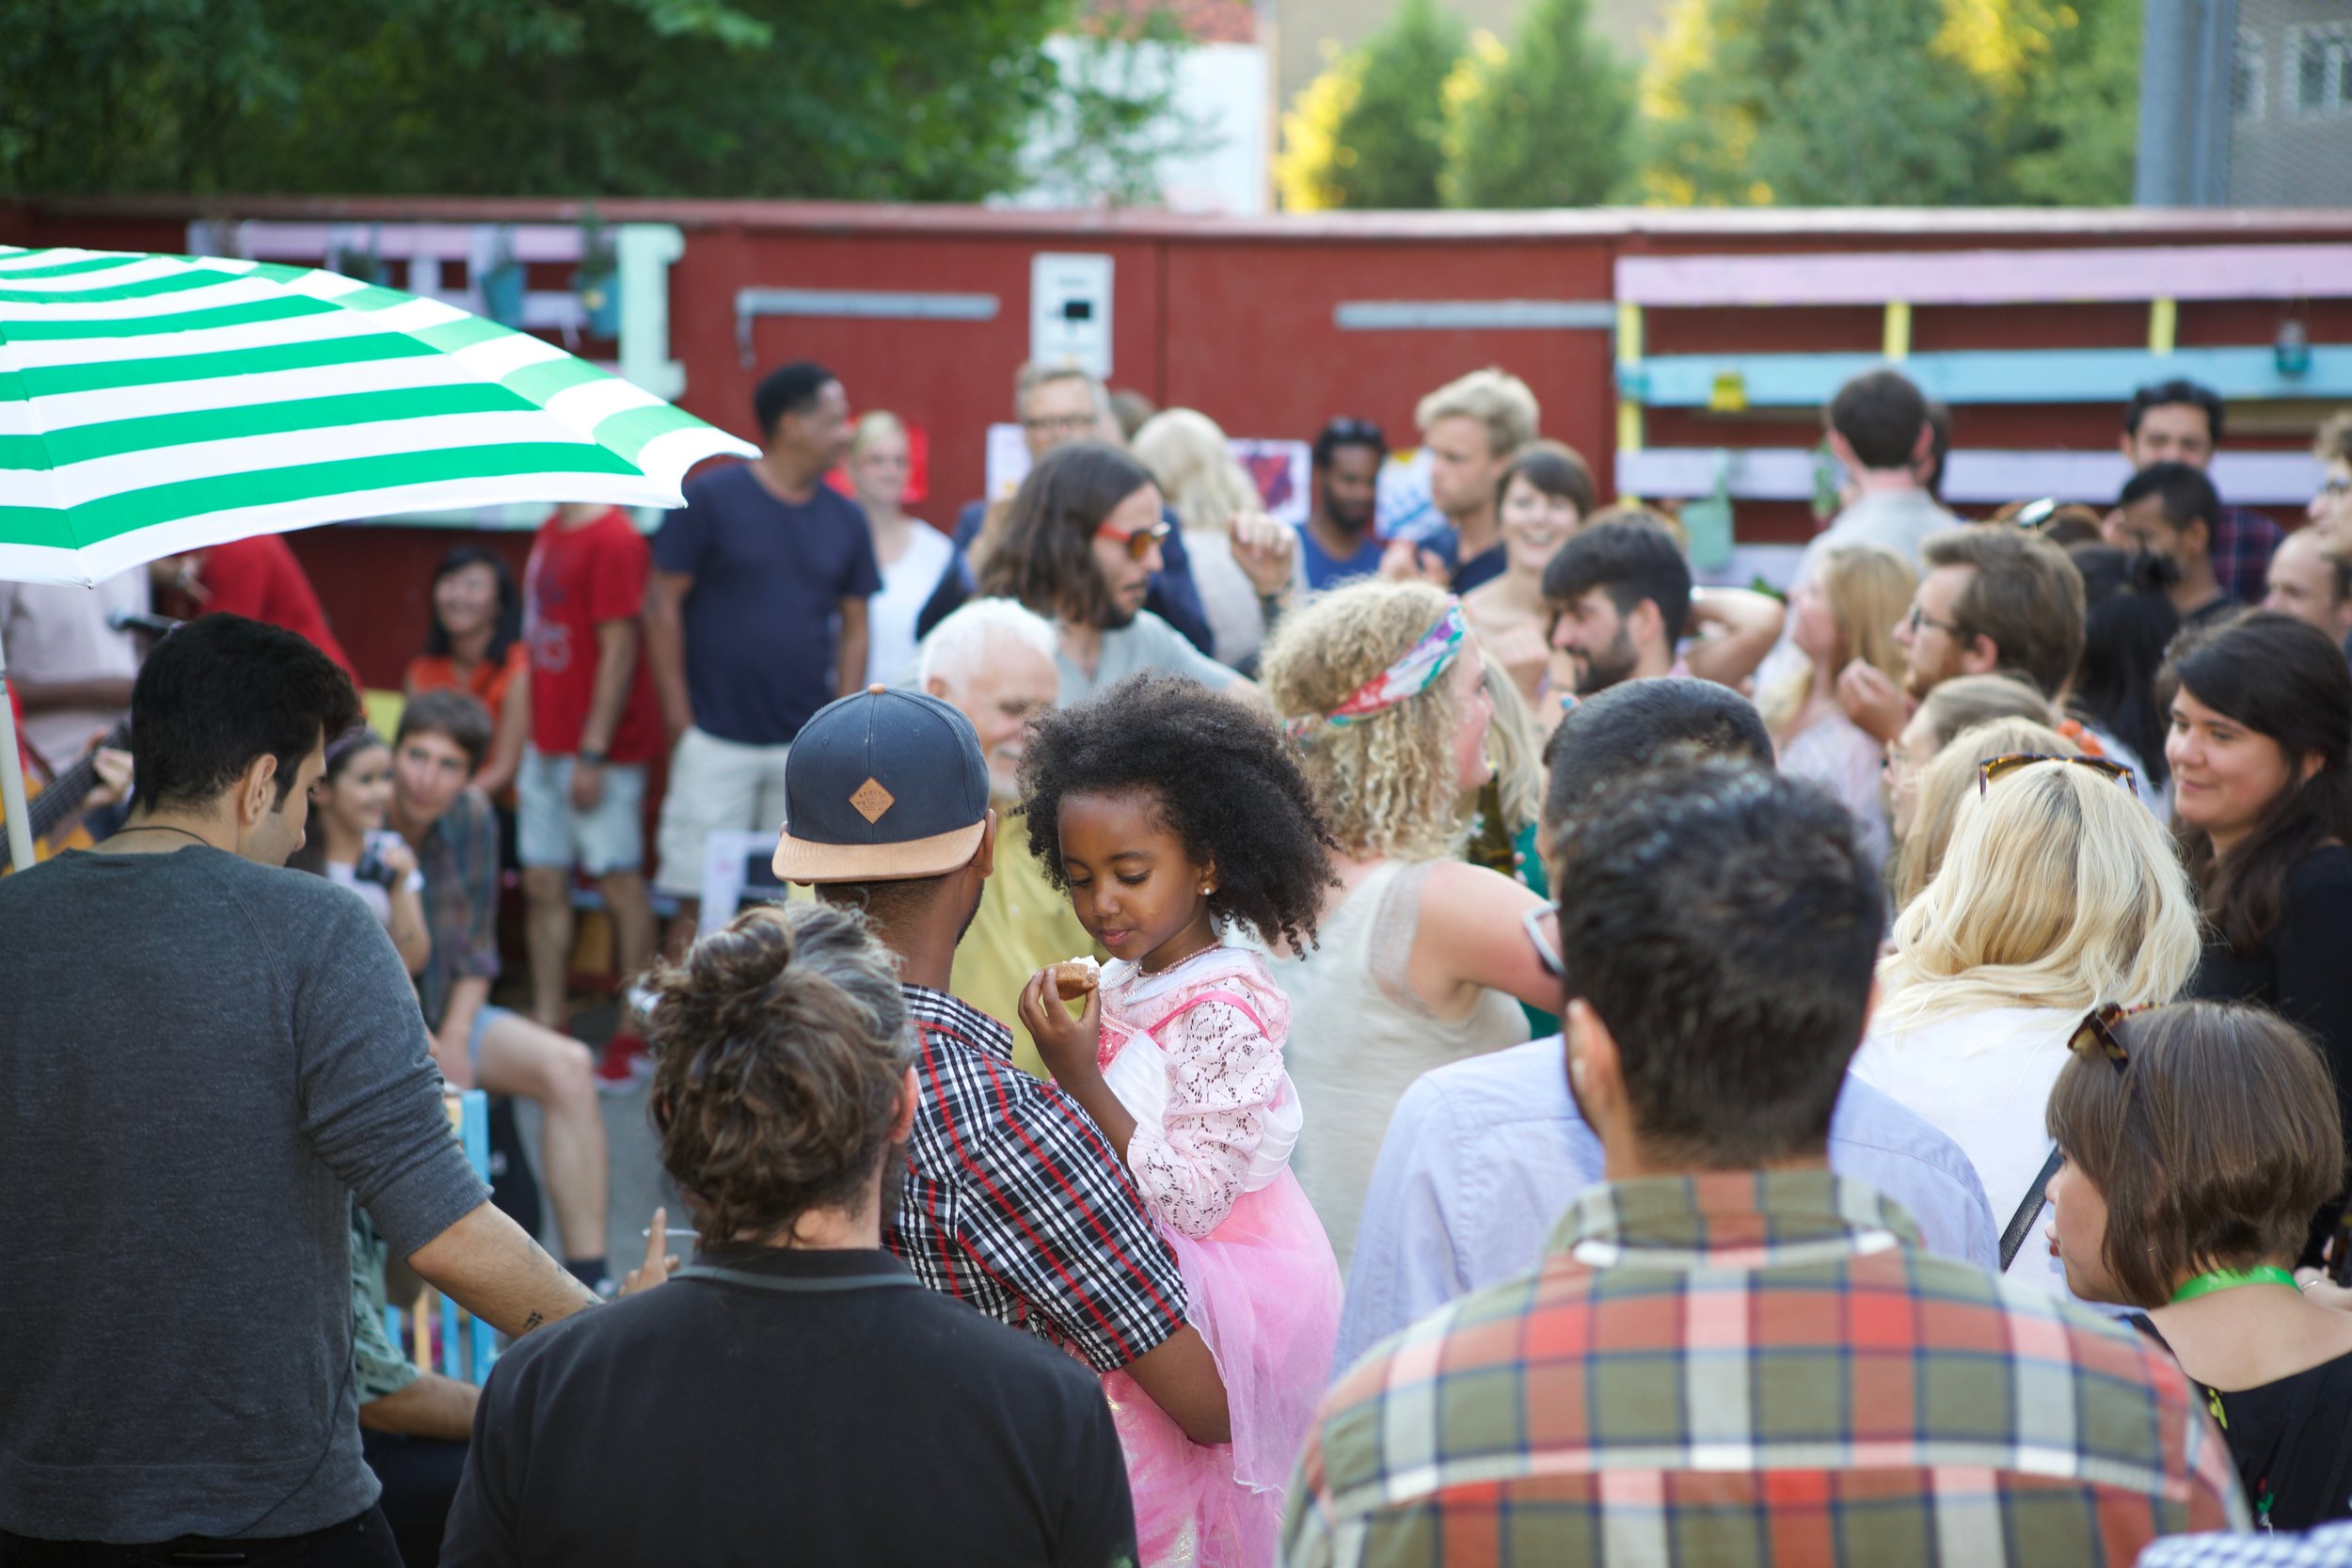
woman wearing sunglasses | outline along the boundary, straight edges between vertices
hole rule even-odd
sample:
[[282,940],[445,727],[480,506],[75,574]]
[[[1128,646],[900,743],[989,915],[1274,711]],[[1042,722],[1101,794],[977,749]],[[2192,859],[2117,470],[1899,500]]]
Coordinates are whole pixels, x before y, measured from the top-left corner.
[[2126,771],[2100,759],[2024,754],[1980,761],[1937,875],[1895,921],[1896,952],[1880,966],[1881,1003],[1853,1070],[1941,1129],[1966,1151],[2004,1235],[2003,1270],[2058,1293],[2065,1288],[2054,1259],[2023,1243],[2043,1207],[2040,1187],[2051,1148],[2042,1109],[2085,1012],[2105,1000],[2135,1005],[2170,1001],[2198,964],[2199,940],[2191,892],[2164,831],[2133,795]]
[[2133,1321],[2162,1339],[2195,1383],[2229,1446],[2258,1524],[2296,1530],[2352,1513],[2352,1315],[2306,1298],[2292,1274],[2312,1209],[2333,1193],[2341,1178],[2342,1130],[2325,1063],[2302,1034],[2262,1008],[2191,1002],[2129,1017],[2111,1007],[2087,1018],[2048,1100],[2047,1127],[2064,1159],[2048,1186],[2053,1213],[2046,1239],[2076,1297],[2144,1311]]
[[1171,530],[1162,517],[1163,498],[1149,468],[1126,451],[1104,443],[1083,442],[1054,449],[1037,461],[1011,500],[1005,534],[979,568],[978,590],[982,596],[1011,598],[1055,622],[1060,638],[1057,659],[1061,706],[1086,700],[1132,674],[1156,669],[1188,675],[1214,689],[1237,688],[1255,695],[1256,687],[1194,647],[1167,622],[1143,608]]
[[[2281,613],[2253,612],[2173,646],[2163,684],[2172,691],[2166,752],[2173,772],[2175,833],[2194,881],[2209,935],[2189,995],[2259,1002],[2314,1034],[2335,1073],[2340,1108],[2352,1101],[2352,679],[2343,655],[2321,631]],[[2335,1199],[2316,1217],[2307,1259],[2314,1261],[2343,1203]]]

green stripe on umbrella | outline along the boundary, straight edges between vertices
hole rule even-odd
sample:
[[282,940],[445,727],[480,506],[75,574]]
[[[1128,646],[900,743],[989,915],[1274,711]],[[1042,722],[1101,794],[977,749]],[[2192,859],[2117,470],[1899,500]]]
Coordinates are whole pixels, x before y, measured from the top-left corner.
[[550,344],[438,303],[310,269],[232,260],[0,247],[0,580],[91,582],[145,561],[258,533],[342,519],[517,501],[594,500],[675,507],[685,471],[707,457],[754,449]]
[[[445,305],[310,269],[246,261],[0,246],[0,580],[90,583],[158,558],[250,536],[339,520],[515,502],[594,501],[675,508],[685,472],[705,458],[756,450],[552,345]],[[0,669],[0,802],[7,809],[9,859],[23,865],[32,853],[3,665]]]

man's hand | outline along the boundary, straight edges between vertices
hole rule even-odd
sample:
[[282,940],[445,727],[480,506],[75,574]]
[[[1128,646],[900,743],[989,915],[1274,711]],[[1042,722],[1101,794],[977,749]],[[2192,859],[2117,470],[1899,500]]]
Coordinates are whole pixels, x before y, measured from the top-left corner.
[[1088,994],[1084,1012],[1074,1021],[1057,993],[1051,968],[1038,971],[1024,988],[1018,1002],[1018,1016],[1038,1045],[1040,1054],[1057,1081],[1066,1086],[1099,1076],[1097,1054],[1101,1034],[1101,994],[1099,987]]
[[83,808],[84,812],[101,809],[117,804],[129,795],[134,780],[134,766],[131,753],[115,748],[100,746],[92,755],[93,768],[100,781],[86,797]]
[[1395,581],[1425,581],[1440,588],[1450,588],[1451,578],[1442,558],[1433,551],[1416,546],[1412,542],[1401,539],[1391,542],[1384,551],[1377,574],[1382,579]]
[[571,764],[569,795],[571,806],[575,811],[584,814],[596,811],[603,799],[605,777],[603,763],[582,755],[575,755]]
[[645,1255],[641,1265],[628,1273],[617,1293],[623,1297],[638,1294],[664,1284],[679,1264],[678,1257],[667,1253],[666,1207],[657,1207],[651,1217]]
[[1840,705],[1852,723],[1883,744],[1896,740],[1910,721],[1913,706],[1900,688],[1882,671],[1857,657],[1841,672],[1836,682]]
[[1276,596],[1292,585],[1297,546],[1295,533],[1290,527],[1261,512],[1248,512],[1235,516],[1230,533],[1230,551],[1261,597]]

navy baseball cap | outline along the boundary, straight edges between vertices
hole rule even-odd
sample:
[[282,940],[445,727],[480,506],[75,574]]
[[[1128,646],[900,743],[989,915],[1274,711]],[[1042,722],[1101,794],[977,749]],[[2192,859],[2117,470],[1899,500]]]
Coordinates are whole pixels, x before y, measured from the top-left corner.
[[968,863],[981,841],[990,807],[987,766],[972,723],[959,709],[929,693],[877,685],[827,705],[807,721],[790,746],[785,768],[787,818],[772,863],[777,876],[794,882],[858,882],[918,879],[949,873]]

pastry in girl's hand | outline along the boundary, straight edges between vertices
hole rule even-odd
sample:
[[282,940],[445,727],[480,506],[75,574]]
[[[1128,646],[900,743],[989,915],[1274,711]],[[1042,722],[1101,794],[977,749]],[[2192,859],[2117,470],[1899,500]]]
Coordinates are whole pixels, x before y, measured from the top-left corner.
[[1098,961],[1090,956],[1055,963],[1050,969],[1057,996],[1064,1001],[1075,1000],[1098,989],[1100,973]]

